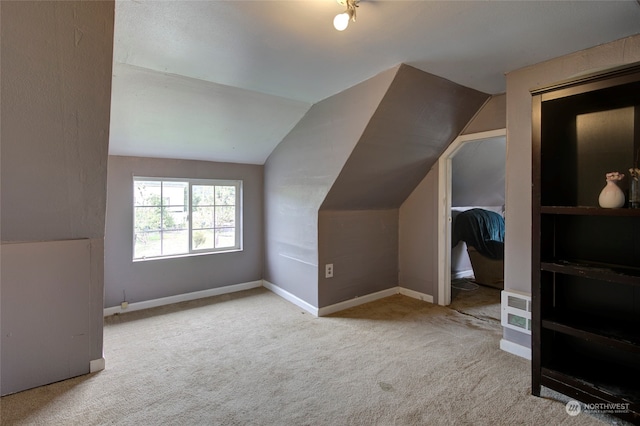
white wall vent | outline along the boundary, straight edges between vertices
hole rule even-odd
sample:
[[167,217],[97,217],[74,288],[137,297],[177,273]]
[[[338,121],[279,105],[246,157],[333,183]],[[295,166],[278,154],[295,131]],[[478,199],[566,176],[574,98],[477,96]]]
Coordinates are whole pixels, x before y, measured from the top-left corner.
[[531,298],[530,294],[525,293],[512,290],[503,290],[501,293],[501,323],[503,327],[513,329],[527,334],[531,334]]

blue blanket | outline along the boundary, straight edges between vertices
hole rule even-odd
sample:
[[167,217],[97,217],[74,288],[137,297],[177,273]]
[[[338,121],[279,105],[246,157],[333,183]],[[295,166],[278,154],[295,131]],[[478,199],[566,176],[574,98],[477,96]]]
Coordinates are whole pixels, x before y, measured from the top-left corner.
[[492,259],[504,259],[504,218],[499,214],[492,211],[476,208],[459,213],[455,218],[452,229],[452,248],[462,240],[469,246],[473,247],[481,254]]

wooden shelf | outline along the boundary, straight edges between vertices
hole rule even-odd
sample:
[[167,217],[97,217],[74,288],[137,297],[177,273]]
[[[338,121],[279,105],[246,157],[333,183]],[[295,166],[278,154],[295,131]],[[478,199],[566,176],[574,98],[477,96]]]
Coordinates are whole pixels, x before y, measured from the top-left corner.
[[[626,173],[640,150],[640,64],[562,83],[532,91],[532,392],[538,396],[543,385],[584,403],[613,403],[628,404],[628,410],[610,413],[640,425],[640,386],[636,378],[640,375],[640,209],[623,208],[609,209],[597,207],[597,203],[606,173],[617,170]],[[623,192],[629,182],[622,182]]]
[[547,318],[542,320],[542,327],[546,329],[555,331],[607,346],[612,347],[629,352],[640,354],[640,335],[638,325],[630,324],[619,321],[612,321],[608,319],[601,319],[574,313],[570,315],[547,316]]
[[569,206],[541,206],[539,211],[543,214],[566,215],[597,216],[608,216],[617,217],[621,216],[636,217],[640,217],[640,209],[621,208],[611,209],[589,206],[577,206],[573,207]]
[[541,372],[541,385],[558,390],[571,397],[578,398],[585,403],[612,403],[629,404],[628,411],[613,414],[636,424],[640,422],[640,392],[635,384],[627,383],[621,386],[617,383],[613,383],[605,378],[599,377],[590,377],[574,370],[570,367],[556,364],[549,367],[542,367]]
[[582,277],[592,279],[618,283],[625,284],[636,285],[640,286],[640,268],[634,268],[621,265],[591,262],[579,262],[561,261],[557,260],[550,262],[541,262],[540,266],[542,271],[547,271]]

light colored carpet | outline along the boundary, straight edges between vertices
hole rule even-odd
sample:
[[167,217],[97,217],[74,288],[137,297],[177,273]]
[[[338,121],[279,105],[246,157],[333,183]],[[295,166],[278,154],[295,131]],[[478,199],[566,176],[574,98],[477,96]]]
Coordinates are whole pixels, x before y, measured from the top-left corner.
[[452,287],[451,297],[451,303],[449,307],[457,311],[483,320],[500,322],[501,318],[501,307],[500,303],[501,297],[501,290],[491,287],[477,284],[470,282],[476,286],[463,290]]
[[530,396],[530,362],[498,349],[502,333],[498,322],[397,295],[322,318],[315,318],[263,288],[107,318],[104,335],[107,370],[1,398],[1,425],[448,425],[594,425],[606,423],[589,415],[567,416],[563,402]]

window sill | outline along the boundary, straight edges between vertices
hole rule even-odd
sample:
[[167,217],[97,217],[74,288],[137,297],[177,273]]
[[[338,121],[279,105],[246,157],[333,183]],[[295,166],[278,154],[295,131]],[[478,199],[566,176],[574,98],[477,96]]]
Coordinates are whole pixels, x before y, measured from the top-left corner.
[[241,252],[244,250],[241,248],[234,248],[227,250],[210,252],[192,253],[161,256],[145,258],[139,258],[131,260],[133,263],[146,262],[152,261],[173,259],[186,258],[205,256],[214,255],[226,254],[231,253]]

